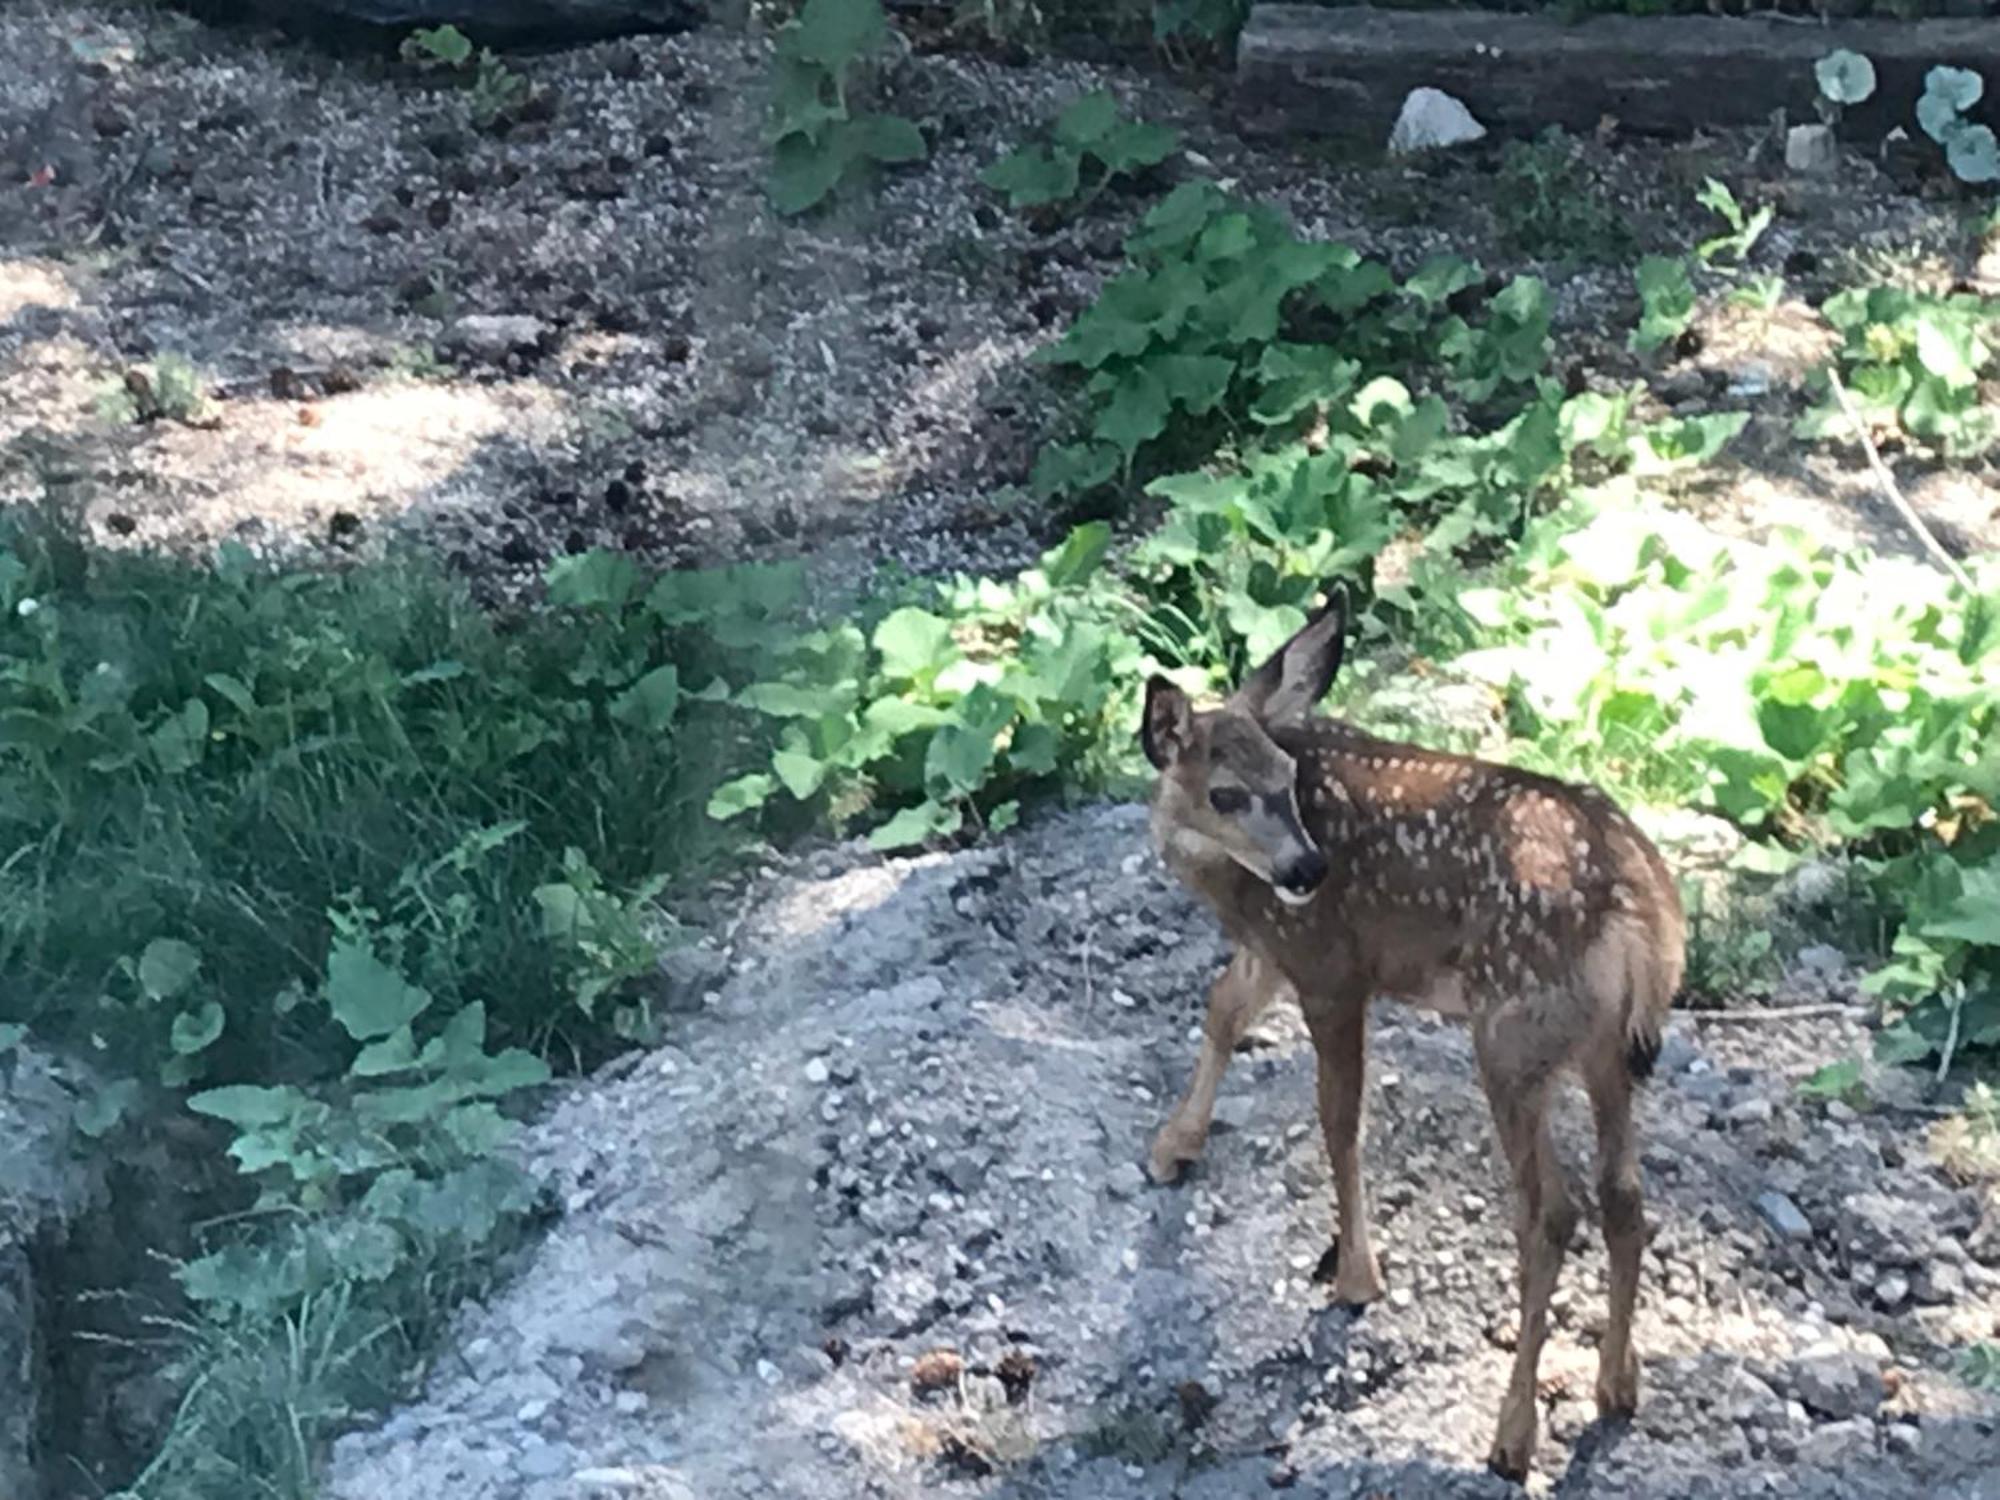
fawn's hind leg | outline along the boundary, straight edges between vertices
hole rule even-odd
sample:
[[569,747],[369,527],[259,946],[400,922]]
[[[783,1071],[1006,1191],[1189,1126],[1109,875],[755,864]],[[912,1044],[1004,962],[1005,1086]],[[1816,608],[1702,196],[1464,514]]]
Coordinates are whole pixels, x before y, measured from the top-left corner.
[[1538,1364],[1546,1334],[1548,1308],[1578,1215],[1549,1133],[1548,1108],[1555,1070],[1562,1060],[1557,1038],[1525,1017],[1526,1005],[1516,1002],[1499,1005],[1481,1017],[1474,1030],[1475,1050],[1496,1128],[1514,1177],[1520,1323],[1514,1362],[1488,1464],[1498,1474],[1517,1481],[1524,1478],[1532,1460],[1538,1429]]
[[1630,1336],[1645,1236],[1643,1202],[1632,1117],[1633,1081],[1621,1046],[1602,1048],[1588,1060],[1583,1074],[1596,1126],[1598,1189],[1610,1271],[1607,1326],[1601,1349],[1596,1395],[1599,1412],[1604,1416],[1627,1416],[1636,1409],[1639,1392],[1639,1364]]
[[1155,1138],[1150,1155],[1150,1171],[1155,1181],[1164,1184],[1176,1181],[1183,1164],[1200,1158],[1209,1129],[1218,1086],[1244,1033],[1286,986],[1274,970],[1247,952],[1239,949],[1211,987],[1199,1057],[1187,1091]]

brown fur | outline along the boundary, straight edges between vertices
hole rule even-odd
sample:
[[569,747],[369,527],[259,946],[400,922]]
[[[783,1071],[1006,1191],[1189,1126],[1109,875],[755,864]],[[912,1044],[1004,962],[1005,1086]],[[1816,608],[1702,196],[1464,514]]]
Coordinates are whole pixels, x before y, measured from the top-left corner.
[[1515,1182],[1522,1329],[1489,1463],[1515,1479],[1526,1474],[1536,1438],[1536,1371],[1550,1298],[1578,1212],[1548,1140],[1550,1090],[1565,1069],[1582,1076],[1598,1132],[1598,1186],[1611,1265],[1610,1305],[1596,1395],[1605,1415],[1630,1413],[1638,1400],[1638,1365],[1629,1339],[1645,1230],[1630,1103],[1635,1079],[1649,1067],[1684,966],[1684,917],[1673,879],[1653,845],[1602,792],[1496,764],[1385,740],[1309,712],[1337,671],[1346,618],[1337,597],[1220,709],[1199,715],[1164,681],[1148,692],[1146,749],[1161,771],[1153,802],[1153,834],[1169,866],[1218,916],[1237,953],[1211,992],[1204,1040],[1192,1082],[1152,1149],[1153,1175],[1166,1182],[1200,1152],[1228,1057],[1258,1013],[1287,990],[1299,1000],[1317,1052],[1319,1109],[1334,1174],[1338,1215],[1337,1298],[1363,1304],[1382,1292],[1360,1180],[1367,1005],[1380,992],[1467,1019],[1498,1134]]

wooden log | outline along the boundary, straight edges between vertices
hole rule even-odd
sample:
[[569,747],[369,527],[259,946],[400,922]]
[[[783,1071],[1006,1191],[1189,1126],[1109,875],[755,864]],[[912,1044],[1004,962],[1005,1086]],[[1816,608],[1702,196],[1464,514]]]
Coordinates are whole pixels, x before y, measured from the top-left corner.
[[1546,16],[1466,11],[1399,11],[1271,3],[1255,5],[1238,43],[1235,104],[1242,128],[1253,134],[1305,133],[1384,143],[1408,92],[1428,85],[1456,96],[1496,135],[1526,135],[1553,124],[1583,133],[1610,115],[1622,129],[1646,135],[1685,136],[1698,129],[1763,124],[1781,107],[1793,124],[1816,120],[1814,64],[1837,47],[1857,51],[1875,63],[1879,85],[1872,99],[1845,112],[1842,134],[1878,136],[1898,123],[1916,134],[1914,107],[1929,68],[1943,63],[1978,70],[1990,85],[1974,116],[1992,123],[1995,94],[2000,94],[2000,19],[1854,20],[1820,25],[1710,16],[1596,17],[1573,23]]

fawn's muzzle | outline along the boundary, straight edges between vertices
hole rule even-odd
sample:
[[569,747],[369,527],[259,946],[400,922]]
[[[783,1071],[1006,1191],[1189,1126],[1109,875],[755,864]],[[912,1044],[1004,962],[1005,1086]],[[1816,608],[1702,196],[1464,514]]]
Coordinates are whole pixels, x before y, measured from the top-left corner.
[[1299,898],[1309,897],[1324,879],[1328,871],[1327,860],[1316,850],[1310,850],[1277,870],[1274,882],[1281,894]]

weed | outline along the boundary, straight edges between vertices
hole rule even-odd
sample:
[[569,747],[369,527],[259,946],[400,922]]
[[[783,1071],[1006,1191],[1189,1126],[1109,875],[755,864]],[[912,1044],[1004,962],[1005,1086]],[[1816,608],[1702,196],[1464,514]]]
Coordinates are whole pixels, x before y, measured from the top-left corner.
[[1696,292],[1684,258],[1649,256],[1640,262],[1634,275],[1641,302],[1641,318],[1630,339],[1630,347],[1636,352],[1647,352],[1674,342],[1684,332],[1692,318],[1696,300]]
[[[1947,457],[1983,453],[2000,438],[2000,417],[1983,396],[1982,383],[1994,359],[1990,337],[2000,322],[2000,304],[1966,292],[1941,296],[1882,287],[1847,290],[1827,300],[1820,313],[1843,336],[1839,357],[1856,409],[1865,420],[1929,444]],[[1830,392],[1797,426],[1802,437],[1854,439],[1846,415]]]
[[770,138],[773,152],[769,192],[772,205],[780,214],[797,215],[823,202],[845,182],[868,167],[921,161],[928,152],[923,136],[914,123],[891,114],[858,111],[851,102],[862,64],[885,44],[890,33],[879,0],[807,0],[797,18],[782,28],[776,49]]
[[1798,1085],[1801,1097],[1827,1102],[1838,1102],[1855,1109],[1865,1108],[1869,1097],[1863,1074],[1863,1065],[1860,1059],[1847,1058],[1822,1066]]
[[1599,262],[1616,260],[1631,250],[1634,238],[1623,214],[1610,202],[1598,178],[1585,161],[1580,144],[1558,127],[1550,127],[1531,142],[1512,141],[1504,148],[1493,188],[1498,225],[1506,242],[1522,254],[1545,260]]
[[191,425],[200,423],[208,416],[208,404],[198,371],[188,359],[175,353],[164,353],[153,364],[150,371],[134,368],[100,392],[96,405],[98,417],[111,425],[124,426],[169,420]]
[[1069,105],[1055,121],[1045,145],[1021,145],[982,173],[981,183],[1006,195],[1013,210],[1062,205],[1074,213],[1082,213],[1114,179],[1159,165],[1178,147],[1178,133],[1162,126],[1118,120],[1113,97],[1101,90],[1085,95]]
[[415,29],[401,44],[400,53],[404,61],[426,71],[441,70],[469,77],[468,101],[473,120],[483,128],[518,111],[532,93],[528,80],[512,70],[489,49],[476,49],[470,39],[456,26],[448,23],[436,27]]
[[[1974,70],[1948,66],[1931,67],[1915,112],[1920,130],[1939,147],[1946,168],[1963,184],[1981,185],[2000,181],[2000,140],[1991,128],[1965,118],[1984,95],[1984,79]],[[1826,55],[1815,66],[1823,117],[1836,122],[1845,106],[1863,102],[1874,94],[1877,74],[1867,57],[1844,49]]]

